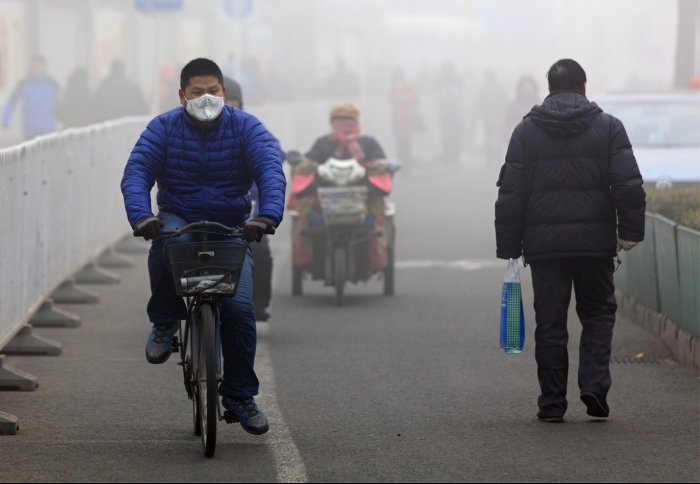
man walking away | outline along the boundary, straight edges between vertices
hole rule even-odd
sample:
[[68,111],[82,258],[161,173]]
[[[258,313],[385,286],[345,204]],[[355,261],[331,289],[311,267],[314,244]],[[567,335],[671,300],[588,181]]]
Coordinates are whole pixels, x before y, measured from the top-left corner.
[[499,193],[495,208],[496,216],[497,257],[505,259],[523,257],[531,265],[536,319],[535,350],[541,394],[538,400],[538,419],[547,422],[561,422],[567,409],[568,351],[567,315],[573,284],[576,300],[576,309],[582,325],[578,379],[581,398],[590,416],[604,418],[609,416],[607,395],[612,383],[609,366],[616,307],[613,282],[614,258],[620,249],[629,250],[644,238],[645,194],[640,173],[627,135],[622,123],[586,98],[586,73],[575,60],[563,59],[556,62],[548,71],[549,95],[540,106],[534,107],[513,132],[498,182]]

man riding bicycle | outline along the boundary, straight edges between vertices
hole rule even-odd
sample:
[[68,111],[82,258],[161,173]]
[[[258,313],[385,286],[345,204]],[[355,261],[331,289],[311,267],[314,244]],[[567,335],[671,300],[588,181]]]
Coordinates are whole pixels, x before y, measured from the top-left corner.
[[[275,227],[282,221],[286,183],[281,166],[282,153],[276,140],[255,117],[225,104],[222,71],[212,60],[200,58],[188,63],[181,71],[179,96],[182,106],[162,114],[151,121],[138,140],[127,163],[121,185],[129,221],[136,232],[147,240],[153,240],[148,261],[152,295],[148,303],[147,312],[153,327],[146,346],[146,359],[151,364],[164,363],[170,356],[173,338],[186,314],[185,302],[177,295],[163,248],[168,242],[158,238],[161,230],[172,230],[193,222],[207,220],[234,227],[244,225],[243,238],[248,242],[260,241],[268,227]],[[260,435],[268,430],[267,418],[252,397],[258,394],[259,382],[253,367],[256,348],[256,324],[252,296],[253,261],[249,246],[235,296],[224,299],[221,305],[221,338],[224,363],[224,377],[219,389],[224,407],[235,414],[246,431]],[[251,208],[249,192],[254,181],[259,188],[259,208],[257,217],[248,220]],[[157,216],[152,213],[150,193],[156,181],[158,185],[157,201],[159,212]]]

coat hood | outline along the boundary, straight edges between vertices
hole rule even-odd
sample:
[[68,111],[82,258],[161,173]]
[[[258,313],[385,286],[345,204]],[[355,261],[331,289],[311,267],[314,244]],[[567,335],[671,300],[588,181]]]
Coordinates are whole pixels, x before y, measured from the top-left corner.
[[582,94],[571,92],[557,93],[549,95],[542,104],[533,108],[527,116],[550,135],[560,138],[570,138],[580,135],[588,129],[602,110],[596,103],[590,101]]

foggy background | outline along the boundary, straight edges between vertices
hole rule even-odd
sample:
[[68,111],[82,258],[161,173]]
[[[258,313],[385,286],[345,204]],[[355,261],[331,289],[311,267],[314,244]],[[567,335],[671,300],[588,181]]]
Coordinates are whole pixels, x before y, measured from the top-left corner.
[[[588,97],[595,102],[612,93],[687,90],[700,73],[700,0],[0,0],[0,149],[30,139],[25,121],[65,133],[0,151],[0,206],[5,216],[0,227],[0,350],[44,301],[58,300],[53,290],[132,230],[124,213],[119,183],[131,149],[147,119],[178,105],[179,69],[194,57],[209,57],[243,85],[244,108],[259,117],[287,150],[308,151],[315,139],[330,132],[328,111],[337,100],[358,102],[363,133],[377,139],[388,156],[404,163],[394,179],[391,201],[395,203],[396,295],[384,297],[382,272],[366,283],[348,284],[344,307],[335,306],[332,288],[306,277],[303,296],[293,295],[294,259],[291,209],[270,244],[273,261],[271,321],[259,334],[256,361],[261,381],[260,403],[275,428],[270,438],[259,440],[236,429],[220,430],[217,457],[203,465],[197,439],[191,435],[192,407],[182,390],[183,375],[173,362],[146,369],[144,360],[149,292],[146,254],[134,254],[134,267],[118,269],[122,285],[93,286],[101,303],[68,305],[82,329],[44,328],[43,334],[64,344],[63,359],[15,356],[9,362],[40,377],[41,391],[1,393],[0,415],[15,414],[22,419],[22,435],[0,440],[0,481],[181,481],[300,482],[432,481],[536,482],[698,482],[698,409],[696,368],[671,364],[667,346],[676,343],[690,356],[693,339],[650,310],[633,307],[641,326],[621,317],[615,328],[613,422],[588,425],[584,407],[572,398],[566,427],[542,428],[535,419],[537,388],[530,269],[522,269],[527,335],[524,355],[506,358],[498,347],[505,261],[497,259],[493,216],[497,177],[513,127],[547,95],[546,71],[560,58],[575,58],[588,73]],[[676,295],[680,284],[661,284],[682,272],[669,262],[679,226],[665,225],[663,231],[647,230],[647,242],[636,250],[644,264],[624,261],[620,275],[656,308],[665,309],[662,294]],[[570,311],[572,362],[576,360],[580,332],[573,305]],[[128,115],[143,117],[81,130],[70,129]],[[678,116],[697,134],[698,115]],[[663,341],[642,329],[643,324],[663,332]],[[38,119],[22,119],[28,106]],[[117,248],[139,242],[128,237]],[[656,259],[656,244],[667,244]]]
[[[176,106],[179,71],[188,60],[202,56],[215,60],[225,73],[241,81],[246,107],[260,116],[274,132],[280,116],[268,109],[291,103],[299,105],[297,122],[309,126],[304,130],[278,129],[285,149],[307,149],[315,138],[327,131],[325,114],[334,100],[354,100],[360,102],[364,132],[378,138],[392,158],[408,158],[404,162],[431,163],[451,149],[461,162],[488,148],[487,137],[505,144],[515,123],[534,103],[516,109],[517,117],[507,112],[516,95],[516,85],[523,76],[531,76],[537,103],[546,95],[546,71],[553,62],[566,56],[578,60],[588,73],[590,98],[609,92],[667,90],[676,84],[685,87],[698,66],[697,17],[689,16],[683,49],[678,50],[680,4],[697,11],[697,0],[666,1],[650,0],[587,1],[537,0],[439,0],[194,0],[0,0],[0,100],[4,106],[16,85],[26,76],[34,56],[44,56],[48,74],[58,83],[60,99],[74,96],[67,103],[71,110],[84,111],[83,122],[101,120],[108,116],[97,99],[108,97],[110,102],[126,104],[124,89],[104,89],[96,96],[114,61],[124,61],[126,77],[135,83],[151,116]],[[391,81],[401,70],[411,89],[414,108],[407,127],[412,139],[409,150],[399,150]],[[0,131],[0,147],[21,141],[21,108],[16,108],[6,129]],[[457,146],[443,149],[441,123],[462,134]],[[85,69],[86,81],[77,86],[72,76],[77,68]],[[59,119],[57,128],[67,127],[72,122]],[[676,73],[679,61],[684,70],[679,81]]]

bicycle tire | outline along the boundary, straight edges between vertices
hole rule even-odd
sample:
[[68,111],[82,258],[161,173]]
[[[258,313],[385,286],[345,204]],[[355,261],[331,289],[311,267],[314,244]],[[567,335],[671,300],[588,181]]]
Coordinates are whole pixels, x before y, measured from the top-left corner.
[[197,378],[195,372],[198,351],[197,344],[198,325],[195,318],[188,320],[185,326],[185,338],[182,342],[182,353],[181,358],[186,381],[185,386],[192,404],[193,430],[195,436],[201,437],[201,429],[200,418],[198,410],[198,389],[196,384]]
[[201,304],[198,313],[198,350],[196,370],[197,376],[196,387],[199,419],[201,431],[202,443],[206,457],[211,457],[215,454],[218,416],[218,397],[217,362],[218,352],[216,346],[216,325],[215,312],[209,304]]

